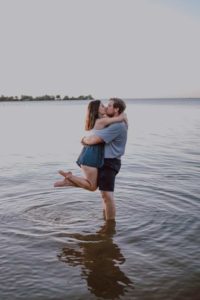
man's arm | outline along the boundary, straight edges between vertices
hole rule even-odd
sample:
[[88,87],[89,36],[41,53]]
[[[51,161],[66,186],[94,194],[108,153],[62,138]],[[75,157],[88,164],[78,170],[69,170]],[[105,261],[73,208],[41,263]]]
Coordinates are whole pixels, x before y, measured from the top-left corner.
[[105,141],[103,139],[97,136],[93,135],[94,136],[84,137],[82,138],[81,143],[84,145],[92,145],[102,143]]

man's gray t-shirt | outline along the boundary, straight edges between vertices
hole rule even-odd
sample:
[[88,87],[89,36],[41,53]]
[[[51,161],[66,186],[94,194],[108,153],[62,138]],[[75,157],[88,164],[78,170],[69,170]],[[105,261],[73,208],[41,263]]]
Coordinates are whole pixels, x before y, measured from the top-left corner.
[[121,122],[117,123],[114,123],[105,128],[98,130],[95,131],[95,135],[101,138],[105,143],[105,151],[104,158],[116,158],[120,159],[122,155],[123,155],[125,151],[125,147],[127,139],[127,130],[128,128],[125,122]]

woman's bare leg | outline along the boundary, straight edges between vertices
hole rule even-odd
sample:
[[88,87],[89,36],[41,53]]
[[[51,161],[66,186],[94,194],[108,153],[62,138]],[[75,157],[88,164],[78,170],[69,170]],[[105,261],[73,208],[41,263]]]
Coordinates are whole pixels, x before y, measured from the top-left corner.
[[70,181],[66,178],[63,179],[63,180],[55,182],[54,185],[54,187],[63,187],[67,186],[76,187],[80,187],[78,186],[74,183]]
[[78,187],[86,189],[91,191],[95,191],[97,188],[97,176],[98,172],[97,168],[81,165],[81,168],[86,178],[75,176],[70,172],[59,171],[60,174],[66,178],[72,183],[76,185]]

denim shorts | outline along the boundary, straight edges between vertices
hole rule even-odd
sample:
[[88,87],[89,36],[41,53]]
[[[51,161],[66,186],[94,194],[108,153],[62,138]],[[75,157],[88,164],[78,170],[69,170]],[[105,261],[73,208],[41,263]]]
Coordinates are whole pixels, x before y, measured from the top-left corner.
[[79,166],[83,165],[98,168],[102,167],[104,162],[104,143],[100,143],[102,144],[97,144],[89,146],[89,145],[83,147],[83,148],[76,162]]
[[100,191],[109,191],[113,192],[114,190],[115,182],[115,178],[121,167],[121,160],[116,158],[104,158],[104,163],[102,167],[98,169],[98,186]]

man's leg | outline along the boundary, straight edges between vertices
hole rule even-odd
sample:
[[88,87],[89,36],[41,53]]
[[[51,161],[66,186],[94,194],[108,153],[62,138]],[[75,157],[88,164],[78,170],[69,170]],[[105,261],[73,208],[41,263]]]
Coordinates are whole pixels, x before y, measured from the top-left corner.
[[106,220],[115,220],[116,211],[114,199],[114,193],[109,191],[101,191],[101,194],[104,202],[105,212],[105,216]]

